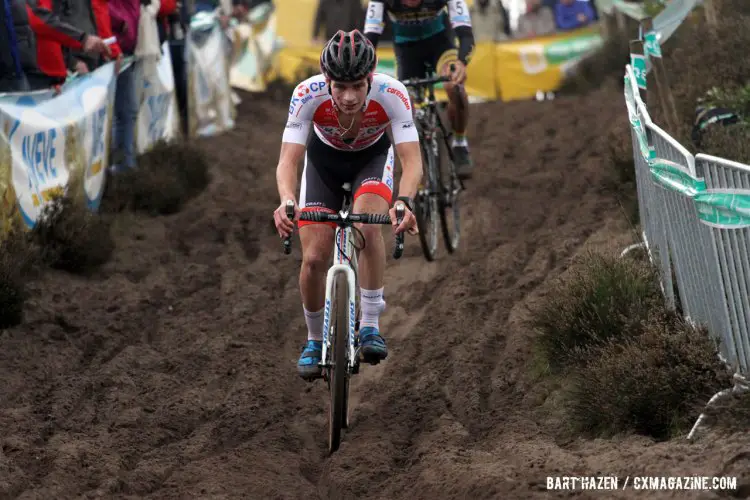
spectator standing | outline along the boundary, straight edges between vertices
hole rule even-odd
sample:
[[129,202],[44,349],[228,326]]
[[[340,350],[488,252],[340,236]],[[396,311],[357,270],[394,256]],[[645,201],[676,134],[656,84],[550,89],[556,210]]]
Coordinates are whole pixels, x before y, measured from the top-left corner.
[[339,30],[346,30],[359,29],[365,15],[366,9],[359,0],[319,0],[312,29],[312,33],[313,43],[318,44],[330,39]]
[[21,47],[18,42],[19,38],[26,40],[28,46],[28,40],[34,37],[33,33],[28,25],[26,10],[26,4],[24,0],[2,0],[3,4],[0,10],[0,69],[0,92],[8,92],[27,91],[29,88],[25,73],[27,68],[36,66],[36,53],[32,51],[27,52],[25,59],[21,53]]
[[555,19],[557,26],[560,30],[571,30],[585,26],[592,22],[595,18],[594,11],[588,0],[559,0],[555,7]]
[[[113,148],[122,158],[122,163],[114,160],[111,169],[116,172],[124,167],[129,168],[135,168],[135,127],[138,111],[138,94],[136,85],[137,75],[136,70],[137,64],[133,63],[119,73],[116,85],[112,141]],[[122,52],[126,56],[133,56],[136,48],[141,8],[139,0],[109,0],[109,10],[113,30],[118,38]]]
[[[97,27],[92,4],[92,0],[54,0],[54,10],[61,20],[73,26],[83,32],[92,35],[97,34]],[[67,68],[82,75],[95,69],[102,64],[103,60],[96,54],[87,54],[78,49],[71,49],[67,48],[63,51],[66,53]]]
[[475,0],[470,10],[472,29],[476,41],[498,41],[507,40],[510,35],[510,24],[507,11],[503,5],[501,0]]
[[554,33],[556,29],[555,19],[551,8],[546,5],[540,0],[526,0],[527,11],[519,19],[516,35],[519,38],[542,36]]
[[[100,36],[84,33],[75,27],[61,21],[53,12],[52,0],[38,0],[38,7],[35,12],[31,7],[27,7],[30,23],[37,39],[37,53],[38,71],[26,73],[32,90],[48,88],[63,84],[67,77],[67,66],[63,48],[89,54],[115,58],[119,56],[119,48],[116,43],[110,46],[109,51],[105,51],[106,46]],[[111,29],[106,29],[101,34],[106,38],[111,37]],[[106,0],[96,0],[105,3],[106,9]],[[93,44],[97,48],[92,50]],[[107,14],[107,23],[109,18]]]

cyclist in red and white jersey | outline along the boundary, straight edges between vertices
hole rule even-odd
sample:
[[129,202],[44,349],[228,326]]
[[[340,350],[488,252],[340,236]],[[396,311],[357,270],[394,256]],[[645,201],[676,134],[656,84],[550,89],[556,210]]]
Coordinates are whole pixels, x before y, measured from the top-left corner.
[[[358,29],[348,32],[338,31],[324,47],[320,60],[321,74],[305,80],[295,88],[290,103],[288,120],[283,135],[277,174],[277,185],[281,203],[273,215],[279,235],[283,238],[293,233],[294,223],[286,217],[285,208],[288,199],[295,202],[295,211],[320,210],[335,212],[341,209],[344,195],[342,184],[350,182],[353,195],[353,212],[389,213],[394,221],[394,233],[418,233],[412,203],[422,176],[422,160],[408,92],[399,81],[386,75],[373,73],[377,62],[374,46]],[[298,360],[298,374],[310,381],[321,376],[320,370],[326,273],[333,253],[333,224],[298,221],[303,258],[299,281],[309,338]],[[384,290],[385,245],[380,227],[375,225],[360,225],[367,244],[359,255],[359,276],[361,297],[360,344],[364,357],[375,361],[387,358],[387,347],[379,329],[379,317],[385,307]],[[403,167],[396,203],[405,204],[405,215],[401,224],[396,227],[395,207],[391,207],[394,181],[394,146]],[[297,188],[297,166],[304,157],[304,166],[298,200],[295,195]]]

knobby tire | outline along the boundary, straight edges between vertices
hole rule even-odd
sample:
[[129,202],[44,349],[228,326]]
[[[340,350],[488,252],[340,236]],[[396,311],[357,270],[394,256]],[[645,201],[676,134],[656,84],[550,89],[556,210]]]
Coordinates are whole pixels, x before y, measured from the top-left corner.
[[347,349],[348,325],[348,283],[346,274],[340,273],[336,276],[335,285],[333,335],[333,365],[329,370],[330,407],[329,412],[329,453],[333,453],[338,450],[341,439],[341,433],[347,411],[348,390]]
[[[435,182],[436,172],[436,164],[431,145],[422,139],[420,140],[423,157],[427,172],[426,180],[428,195],[420,195],[415,208],[420,242],[424,255],[427,261],[434,261],[437,251],[438,237],[437,237],[439,221],[438,220],[438,202],[437,195],[440,188],[439,184]],[[421,133],[420,137],[424,137]]]
[[[455,172],[455,166],[447,152],[442,151],[443,147],[449,147],[441,131],[436,131],[438,147],[438,156],[436,160],[438,181],[440,191],[439,202],[439,212],[444,242],[449,253],[454,253],[460,244],[460,206],[459,202],[460,188],[460,183]],[[448,221],[452,221],[452,231]]]

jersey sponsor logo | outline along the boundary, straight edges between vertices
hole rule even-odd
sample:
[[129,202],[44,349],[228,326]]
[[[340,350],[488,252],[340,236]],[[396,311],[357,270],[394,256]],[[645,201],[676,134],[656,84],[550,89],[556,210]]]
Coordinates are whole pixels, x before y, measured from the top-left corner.
[[383,83],[379,85],[379,93],[385,93],[388,88],[389,90],[389,86],[388,83]]
[[304,104],[309,101],[313,98],[313,94],[312,96],[311,94],[306,96],[301,99],[301,104]]
[[289,110],[289,115],[293,115],[299,101],[299,98],[295,97],[294,96],[291,100]]
[[312,92],[316,92],[321,91],[325,88],[326,84],[325,81],[320,82],[314,81],[312,82],[311,82],[309,87]]
[[410,106],[409,101],[404,95],[401,91],[391,87],[389,87],[386,92],[392,94],[396,95],[402,102],[407,110],[410,110]]
[[303,84],[300,84],[295,90],[297,96],[299,97],[303,97],[307,94],[309,94],[310,90],[308,87]]
[[413,122],[407,122],[409,123],[404,123],[402,126],[403,129],[408,129],[413,127],[414,126]]
[[287,122],[287,123],[285,128],[292,129],[300,129],[302,126],[302,124],[298,122]]

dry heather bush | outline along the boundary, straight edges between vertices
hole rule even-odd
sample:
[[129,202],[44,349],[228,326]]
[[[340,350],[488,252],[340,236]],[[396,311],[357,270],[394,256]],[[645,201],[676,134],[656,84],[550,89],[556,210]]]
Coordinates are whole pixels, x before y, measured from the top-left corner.
[[44,208],[31,234],[33,240],[39,247],[43,261],[54,268],[78,274],[84,274],[105,263],[110,257],[114,249],[114,243],[110,234],[110,225],[107,219],[89,210],[80,198],[63,195],[53,198]]
[[702,143],[703,148],[701,152],[712,155],[730,159],[741,163],[750,164],[750,127],[743,125],[735,125],[727,127],[711,127],[704,132]]
[[[746,57],[747,47],[750,47],[750,16],[739,14],[748,10],[742,1],[727,2],[724,6],[724,14],[719,16],[719,22],[716,32],[710,31],[700,15],[693,21],[684,23],[663,46],[664,62],[669,78],[670,88],[675,99],[679,122],[679,130],[666,130],[683,144],[691,144],[690,133],[695,117],[695,109],[699,98],[703,98],[708,90],[714,87],[730,90],[735,89],[747,83],[750,78],[750,58]],[[659,99],[655,92],[650,92],[648,106],[653,119],[664,128],[667,122],[664,112],[661,108]]]
[[29,233],[24,229],[14,225],[0,240],[0,329],[8,328],[19,324],[23,317],[23,306],[27,296],[25,288],[29,276],[38,256],[37,249],[30,241]]
[[202,191],[210,181],[206,156],[198,147],[182,142],[168,144],[161,141],[151,150],[139,157],[138,167],[110,177],[109,186],[104,205],[106,211],[119,211],[126,208],[147,212],[153,215],[166,215],[179,211],[185,202]]
[[586,435],[601,437],[633,432],[659,439],[668,439],[690,428],[711,396],[730,384],[731,376],[718,359],[717,352],[705,329],[695,329],[678,315],[665,310],[654,313],[644,324],[642,334],[619,342],[613,339],[602,347],[579,351],[579,355],[589,360],[573,372],[571,386],[567,395],[569,416],[575,429]]
[[560,372],[579,360],[576,350],[604,344],[609,339],[619,341],[639,335],[644,322],[655,308],[664,307],[656,269],[647,261],[589,253],[573,268],[569,279],[560,281],[538,308],[532,312],[529,326],[537,332],[536,349],[550,371]]

